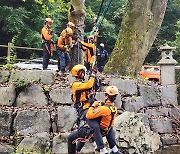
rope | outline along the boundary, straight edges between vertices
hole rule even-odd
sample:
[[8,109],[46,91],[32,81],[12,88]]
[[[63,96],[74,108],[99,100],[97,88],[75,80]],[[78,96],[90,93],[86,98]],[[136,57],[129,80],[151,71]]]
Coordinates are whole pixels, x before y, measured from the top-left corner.
[[99,18],[96,25],[96,28],[99,28],[100,27],[106,13],[109,7],[112,0],[108,0],[106,3],[102,14]]
[[102,0],[100,8],[98,12],[97,20],[98,20],[102,7],[103,4],[105,0]]
[[82,35],[85,36],[92,35],[94,32],[94,30],[98,30],[101,25],[105,15],[110,5],[112,0],[107,0],[107,2],[105,4],[104,9],[101,15],[99,16],[102,6],[104,2],[104,0],[102,0],[98,15],[97,24],[96,25],[91,32],[87,32]]

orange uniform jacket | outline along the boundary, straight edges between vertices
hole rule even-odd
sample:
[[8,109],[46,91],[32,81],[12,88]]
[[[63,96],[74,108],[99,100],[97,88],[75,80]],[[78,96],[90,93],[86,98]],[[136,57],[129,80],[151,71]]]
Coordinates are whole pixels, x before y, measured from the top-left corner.
[[46,26],[44,26],[41,31],[41,33],[43,40],[48,41],[50,41],[52,38],[52,36],[50,28],[49,28]]
[[85,50],[87,50],[86,57],[88,58],[84,61],[89,62],[90,62],[92,58],[92,56],[96,55],[96,49],[95,44],[91,43],[85,43],[84,41],[80,41],[81,45],[82,45],[82,49]]
[[[88,93],[88,89],[89,91],[93,86],[95,81],[94,77],[90,77],[90,78],[87,83],[75,81],[72,86],[72,99],[74,103],[79,102],[84,102],[88,100],[90,93]],[[88,102],[84,104],[83,109],[89,108],[90,104],[90,102]]]
[[[93,119],[101,117],[100,126],[100,128],[105,129],[107,129],[111,126],[109,125],[113,126],[114,124],[114,118],[116,117],[117,113],[117,108],[113,106],[109,106],[103,105],[105,106],[91,107],[89,108],[87,112],[86,117],[88,119]],[[111,112],[114,112],[114,116],[110,115],[113,113]]]
[[66,29],[64,29],[61,33],[59,39],[58,37],[57,45],[61,50],[65,50],[64,46],[67,45],[72,45],[72,37],[66,37],[66,32],[67,34]]

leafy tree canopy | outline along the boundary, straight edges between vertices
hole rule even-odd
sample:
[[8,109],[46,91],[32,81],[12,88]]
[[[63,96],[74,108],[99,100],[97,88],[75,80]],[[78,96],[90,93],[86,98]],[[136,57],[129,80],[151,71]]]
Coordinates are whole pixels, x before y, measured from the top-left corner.
[[[70,6],[70,0],[0,0],[0,20],[1,30],[0,28],[1,35],[0,40],[0,44],[7,44],[7,42],[11,42],[12,38],[16,38],[15,45],[22,46],[37,47],[41,47],[41,38],[40,31],[43,26],[45,17],[51,17],[54,22],[53,27],[54,40],[56,41],[59,34],[66,26],[68,16],[67,13]],[[180,5],[179,0],[169,0],[168,3],[167,9],[163,23],[156,40],[151,51],[146,59],[146,63],[158,62],[157,55],[160,55],[156,48],[160,45],[167,43],[170,45],[177,46],[179,51],[180,37]],[[114,46],[126,6],[128,0],[112,0],[110,7],[109,7],[99,31],[99,35],[98,44],[102,42],[104,43],[107,50],[111,52]],[[97,16],[102,0],[85,0],[86,12],[86,17],[85,21],[86,27],[85,32],[91,32],[93,25],[93,17]],[[175,57],[179,57],[178,53],[177,51]],[[102,10],[103,12],[104,7],[103,5]]]

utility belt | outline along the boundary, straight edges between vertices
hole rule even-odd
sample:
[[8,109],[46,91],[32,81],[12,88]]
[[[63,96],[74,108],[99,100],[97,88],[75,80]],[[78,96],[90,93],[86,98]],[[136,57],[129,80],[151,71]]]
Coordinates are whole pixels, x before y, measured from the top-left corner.
[[94,140],[93,139],[93,131],[95,130],[91,129],[87,124],[86,126],[84,125],[78,129],[78,138],[76,139],[72,142],[73,144],[77,142],[78,141],[83,142],[92,141],[90,142],[91,144]]
[[75,107],[77,111],[80,107],[81,108],[83,109],[83,106],[87,103],[89,102],[91,107],[92,103],[93,104],[96,99],[92,96],[93,97],[91,97],[88,99],[84,101],[79,101],[74,103],[74,109]]
[[80,101],[82,102],[78,101],[80,102],[75,102],[74,105],[74,109],[75,107],[77,111],[81,109],[83,110],[83,106],[88,102],[90,101],[87,100],[85,101]]

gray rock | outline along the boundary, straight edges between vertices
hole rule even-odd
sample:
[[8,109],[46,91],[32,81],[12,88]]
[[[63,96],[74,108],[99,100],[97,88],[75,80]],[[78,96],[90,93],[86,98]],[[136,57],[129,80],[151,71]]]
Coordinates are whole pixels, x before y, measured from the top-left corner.
[[13,146],[0,142],[0,153],[3,154],[9,154],[14,152],[15,151]]
[[180,107],[179,106],[176,106],[169,108],[169,114],[171,118],[179,120],[180,118]]
[[135,96],[131,97],[127,97],[123,98],[123,106],[126,111],[132,112],[136,112],[140,110],[140,109],[144,107],[144,101],[142,97],[140,96],[137,97]]
[[166,134],[162,134],[161,136],[161,140],[164,146],[165,145],[173,145],[178,144],[179,139],[178,135]]
[[[60,133],[62,134],[59,134],[53,138],[53,144],[52,153],[55,154],[67,154],[68,152],[67,142],[67,138],[69,134],[65,133]],[[80,153],[83,154],[94,154],[95,152],[95,146],[96,148],[95,144],[87,142],[86,143],[82,149]]]
[[59,134],[54,137],[53,140],[52,153],[55,154],[67,154],[68,153],[67,144],[67,138],[68,134],[64,133],[65,134]]
[[49,133],[51,125],[50,124],[50,117],[49,112],[45,109],[41,109],[43,110],[27,110],[19,111],[18,110],[17,115],[14,120],[14,124],[13,127],[17,134],[24,135],[39,133],[43,132],[47,132]]
[[47,85],[51,85],[54,81],[55,77],[55,72],[54,71],[46,70],[47,71],[42,71],[40,77],[40,82]]
[[63,132],[70,131],[77,118],[77,113],[75,109],[74,108],[58,107],[57,111],[58,115],[57,122],[58,131],[61,132]]
[[160,88],[161,92],[161,97],[162,105],[172,104],[176,105],[178,104],[177,101],[177,86],[175,85],[169,85],[165,86],[161,86]]
[[21,92],[18,96],[16,100],[16,105],[19,107],[36,106],[39,107],[46,106],[48,103],[47,97],[45,95],[43,91],[43,88],[39,85],[33,85],[29,87],[26,87],[24,91]]
[[32,135],[34,136],[29,137],[25,137],[20,143],[18,146],[18,150],[16,151],[21,152],[25,152],[29,151],[27,152],[40,153],[45,153],[49,151],[50,153],[50,141],[49,134],[46,132],[41,132],[43,133],[39,133]]
[[0,108],[0,136],[9,136],[12,130],[11,131],[12,119],[13,119],[12,115],[12,111],[8,111],[2,110]]
[[156,117],[161,116],[168,116],[168,111],[169,109],[165,107],[158,107],[154,108],[150,108],[152,109],[148,108],[145,112],[147,114],[148,118]]
[[12,71],[10,78],[10,82],[18,80],[24,80],[26,82],[31,82],[38,81],[44,84],[50,85],[49,84],[53,83],[55,76],[53,71],[49,71],[37,70],[18,70],[20,71],[15,70],[17,71]]
[[8,82],[9,78],[8,78],[10,74],[9,71],[5,71],[7,70],[3,71],[1,69],[0,74],[0,83],[3,83]]
[[15,101],[16,96],[15,87],[12,85],[8,86],[10,87],[0,87],[0,105],[3,105],[12,106],[12,105]]
[[139,88],[140,96],[142,96],[144,100],[144,105],[145,107],[152,106],[158,106],[162,104],[161,101],[161,93],[158,87],[154,85],[153,86],[139,85]]
[[160,118],[152,119],[148,120],[150,121],[150,126],[153,131],[161,134],[164,133],[172,133],[173,129],[172,130],[172,125],[171,120],[165,117],[166,118],[162,117],[158,117]]
[[75,81],[75,77],[72,77],[72,74],[68,74],[67,77],[70,84],[71,82],[71,84]]
[[149,121],[147,114],[142,113],[138,113],[136,114],[142,118],[142,120],[141,120],[146,127],[150,128]]
[[136,114],[132,112],[127,112],[127,111],[123,113],[120,116],[116,117],[114,125],[114,129],[116,134],[116,140],[119,147],[123,148],[127,149],[126,150],[129,154],[136,153],[150,153],[155,151],[158,150],[160,143],[160,136],[157,134],[150,131],[150,128],[144,126],[143,122],[141,120],[142,118]]
[[71,95],[71,89],[69,88],[61,89],[57,88],[59,89],[52,89],[49,94],[50,94],[50,97],[53,103],[54,102],[56,104],[72,104]]
[[[115,102],[115,105],[118,109],[122,107],[121,95],[119,95],[121,94],[117,95]],[[105,100],[105,96],[104,92],[96,92],[96,97],[94,97],[98,100],[103,101]]]
[[137,84],[135,80],[131,80],[125,79],[125,80],[118,78],[111,78],[109,85],[113,85],[117,86],[117,87],[119,90],[122,96],[123,95],[137,95]]

